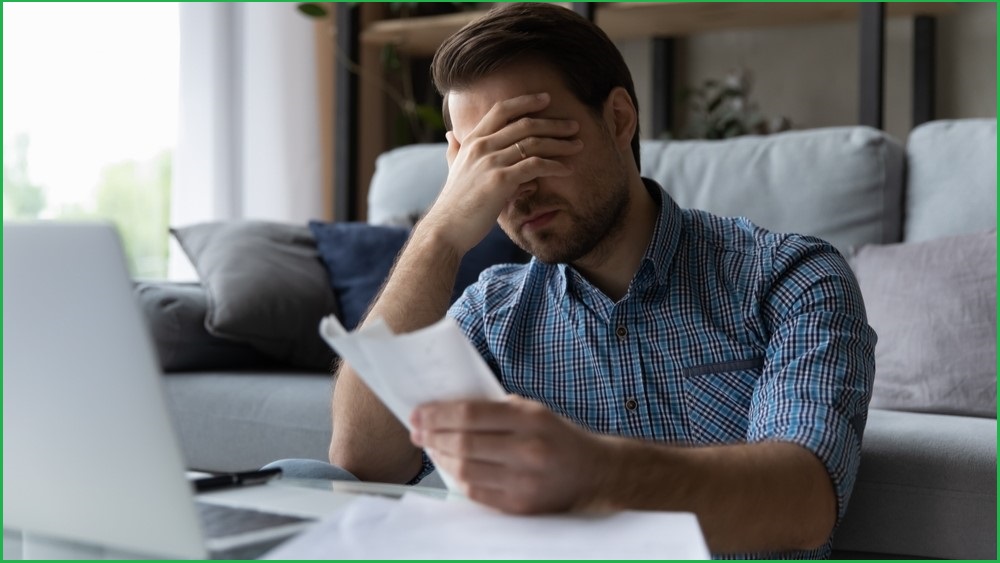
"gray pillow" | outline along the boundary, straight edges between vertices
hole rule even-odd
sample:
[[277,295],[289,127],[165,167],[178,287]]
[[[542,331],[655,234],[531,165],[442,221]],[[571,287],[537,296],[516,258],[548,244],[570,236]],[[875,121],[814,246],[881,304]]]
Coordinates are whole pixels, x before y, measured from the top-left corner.
[[204,289],[197,283],[142,282],[135,285],[136,294],[146,318],[164,372],[174,372],[198,370],[234,369],[264,367],[273,364],[272,360],[250,345],[213,336],[205,329],[205,319],[208,309],[207,297]]
[[339,313],[324,267],[318,256],[314,239],[307,227],[260,221],[244,221],[204,223],[171,230],[194,265],[207,292],[209,306],[204,326],[213,335],[249,344],[278,361],[304,369],[329,370],[334,355],[318,334],[318,326],[322,316]]
[[996,231],[992,231],[915,243],[864,246],[850,258],[862,291],[870,323],[879,335],[876,350],[876,373],[871,407],[888,409],[988,417],[996,417]]

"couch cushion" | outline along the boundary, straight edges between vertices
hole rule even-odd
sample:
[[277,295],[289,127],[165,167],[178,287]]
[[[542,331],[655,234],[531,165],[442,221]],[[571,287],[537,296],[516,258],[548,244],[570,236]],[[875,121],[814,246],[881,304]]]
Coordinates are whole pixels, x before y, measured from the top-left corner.
[[199,283],[143,282],[137,284],[135,289],[139,302],[151,331],[163,372],[259,367],[274,364],[272,360],[248,344],[217,337],[209,333],[205,327],[208,305],[206,291]]
[[[398,253],[409,236],[409,229],[399,227],[371,225],[363,223],[326,223],[315,221],[309,223],[341,310],[341,321],[346,329],[351,330],[358,324],[387,277]],[[482,241],[470,250],[461,261],[451,297],[453,303],[467,286],[475,282],[482,271],[495,264],[526,262],[529,256],[512,242],[496,224]]]
[[701,209],[723,216],[745,216],[755,223],[772,231],[814,235],[830,242],[842,252],[864,244],[898,242],[901,236],[901,218],[903,150],[899,143],[883,132],[865,127],[839,127],[790,132],[767,136],[751,136],[719,141],[644,141],[642,145],[643,175],[659,182],[681,207]]
[[833,538],[833,549],[874,553],[961,559],[996,559],[997,545],[996,475],[997,446],[996,419],[991,419],[873,410],[869,414],[862,447],[862,457],[856,484],[843,521]]
[[996,417],[996,320],[996,231],[937,239],[924,242],[862,247],[850,260],[858,279],[871,325],[879,335],[876,350],[876,373],[871,407],[878,408]]
[[967,119],[960,120],[931,122],[918,127],[911,133],[907,146],[908,177],[905,210],[906,214],[905,240],[913,242],[951,235],[970,233],[997,227],[997,170],[996,119]]
[[368,222],[372,224],[399,226],[407,222],[412,225],[412,219],[420,215],[430,207],[447,179],[446,143],[408,145],[383,153],[376,159],[376,167],[369,187],[368,198]]
[[278,361],[300,368],[322,370],[329,369],[334,354],[319,336],[318,328],[321,317],[338,311],[312,236],[307,227],[260,221],[227,221],[199,224],[171,230],[194,265],[207,292],[209,311],[204,324],[211,334],[249,344]]
[[282,458],[326,459],[331,433],[330,400],[333,386],[330,374],[299,373],[292,371],[252,372],[227,371],[174,374],[164,378],[167,400],[188,467],[214,471],[235,471],[252,469]]

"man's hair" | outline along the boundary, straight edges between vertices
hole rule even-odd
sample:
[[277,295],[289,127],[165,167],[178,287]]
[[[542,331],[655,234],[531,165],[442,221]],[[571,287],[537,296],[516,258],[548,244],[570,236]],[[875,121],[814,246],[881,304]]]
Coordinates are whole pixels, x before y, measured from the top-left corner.
[[[447,92],[462,90],[477,81],[513,63],[528,61],[545,63],[560,75],[569,90],[598,116],[602,114],[603,104],[614,87],[624,87],[638,112],[638,104],[631,74],[620,52],[602,30],[590,21],[569,9],[545,3],[516,3],[498,5],[445,40],[435,53],[431,69],[435,87],[444,96],[443,113],[446,126],[451,129]],[[640,165],[639,142],[639,128],[637,123],[631,146],[637,169]]]

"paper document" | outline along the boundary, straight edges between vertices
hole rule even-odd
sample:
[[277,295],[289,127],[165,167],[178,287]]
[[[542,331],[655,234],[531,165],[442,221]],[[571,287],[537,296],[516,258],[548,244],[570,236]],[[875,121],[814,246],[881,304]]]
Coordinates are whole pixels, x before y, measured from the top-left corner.
[[[320,324],[320,335],[357,372],[359,376],[406,428],[410,429],[410,416],[414,408],[423,403],[442,400],[473,399],[502,400],[507,395],[485,362],[452,318],[447,317],[424,329],[396,336],[381,319],[376,319],[360,330],[348,333],[334,315],[323,318]],[[450,490],[458,490],[452,477],[441,471],[442,478]]]
[[463,499],[443,500],[408,493],[400,500],[364,496],[267,554],[267,559],[709,559],[709,553],[696,518],[692,513],[628,511],[602,515],[511,516]]

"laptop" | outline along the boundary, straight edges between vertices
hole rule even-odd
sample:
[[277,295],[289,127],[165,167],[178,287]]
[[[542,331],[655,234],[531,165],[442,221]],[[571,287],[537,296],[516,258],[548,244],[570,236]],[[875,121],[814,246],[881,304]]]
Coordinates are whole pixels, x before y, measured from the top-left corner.
[[[117,230],[107,223],[5,223],[3,233],[3,501],[4,527],[24,532],[25,557],[61,558],[66,557],[244,558],[258,555],[315,519],[357,498],[348,494],[284,486],[262,485],[196,495],[185,474],[185,466],[166,403],[158,360],[133,289]],[[249,528],[216,536],[207,534],[200,515],[207,512],[227,511],[224,506],[258,509]],[[261,515],[283,515],[261,525]]]

